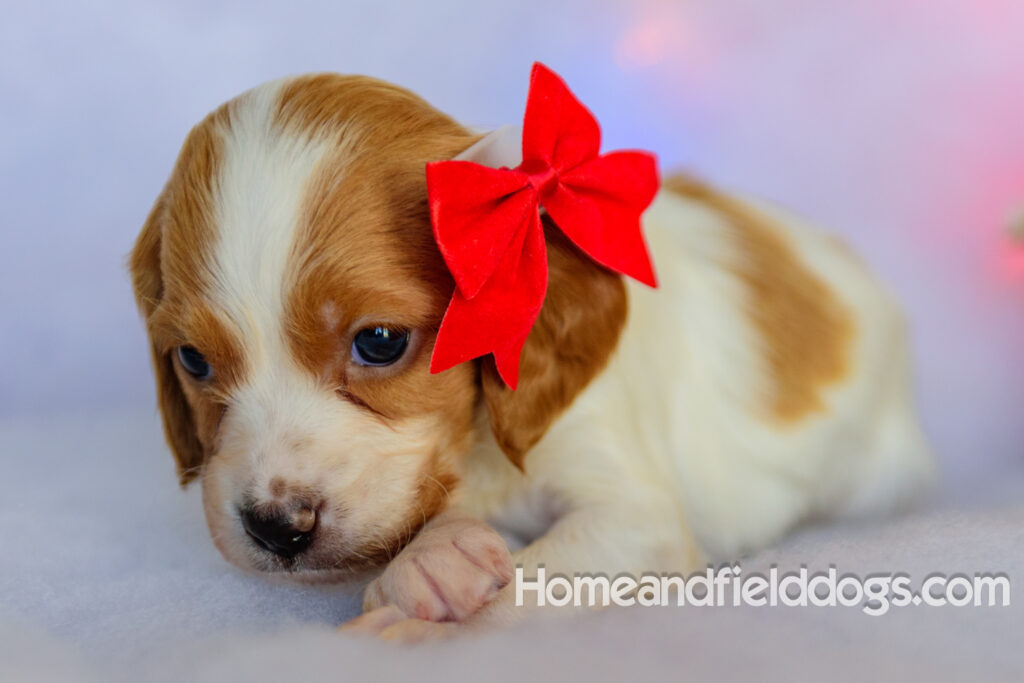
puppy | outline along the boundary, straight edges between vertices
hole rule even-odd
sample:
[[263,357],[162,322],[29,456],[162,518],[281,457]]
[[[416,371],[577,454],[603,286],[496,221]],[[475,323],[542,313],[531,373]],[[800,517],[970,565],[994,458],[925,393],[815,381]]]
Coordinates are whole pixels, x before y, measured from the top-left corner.
[[[408,639],[514,619],[512,567],[558,573],[685,572],[765,546],[805,519],[882,513],[905,504],[932,476],[932,460],[917,423],[911,394],[905,326],[897,307],[864,266],[842,244],[772,206],[728,196],[685,176],[669,177],[644,217],[644,229],[661,284],[656,291],[633,283],[589,260],[544,216],[549,278],[547,298],[521,353],[518,388],[507,388],[489,356],[431,375],[430,353],[455,284],[431,235],[425,164],[473,153],[481,137],[402,88],[365,77],[313,75],[266,83],[221,106],[193,129],[135,244],[129,263],[135,292],[149,334],[159,405],[183,486],[198,477],[211,536],[224,557],[241,568],[312,581],[341,581],[386,566],[367,588],[359,629]],[[512,557],[492,523],[527,540]]]

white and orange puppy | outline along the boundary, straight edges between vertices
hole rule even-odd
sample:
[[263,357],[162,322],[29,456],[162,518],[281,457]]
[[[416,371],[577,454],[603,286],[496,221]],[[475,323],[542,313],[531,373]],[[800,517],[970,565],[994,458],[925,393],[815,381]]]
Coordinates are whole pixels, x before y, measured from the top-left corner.
[[[656,291],[635,285],[593,263],[547,223],[550,284],[544,307],[523,351],[518,389],[502,384],[489,357],[431,375],[428,367],[435,335],[454,287],[430,228],[424,166],[466,152],[480,137],[403,89],[370,78],[318,75],[269,82],[223,105],[192,130],[132,252],[130,273],[151,340],[160,408],[183,483],[199,477],[212,540],[228,560],[243,568],[314,581],[334,581],[387,564],[367,590],[361,627],[400,637],[513,618],[512,566],[552,573],[693,571],[711,559],[730,558],[772,542],[802,519],[884,512],[903,503],[931,477],[932,463],[912,406],[905,328],[898,309],[868,271],[837,242],[771,207],[731,198],[683,177],[668,179],[643,222],[661,285]],[[532,541],[511,556],[490,523],[502,524]]]

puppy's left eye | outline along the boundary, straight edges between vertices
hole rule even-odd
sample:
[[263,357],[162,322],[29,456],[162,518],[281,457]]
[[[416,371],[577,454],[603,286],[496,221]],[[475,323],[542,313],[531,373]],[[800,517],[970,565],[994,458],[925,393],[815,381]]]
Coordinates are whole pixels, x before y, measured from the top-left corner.
[[177,349],[178,358],[183,368],[194,377],[199,380],[204,380],[209,379],[212,375],[212,368],[201,353],[193,347],[189,346],[179,346]]
[[384,366],[393,363],[399,359],[407,348],[409,339],[409,331],[397,330],[382,326],[360,330],[353,340],[351,355],[356,364],[372,366]]

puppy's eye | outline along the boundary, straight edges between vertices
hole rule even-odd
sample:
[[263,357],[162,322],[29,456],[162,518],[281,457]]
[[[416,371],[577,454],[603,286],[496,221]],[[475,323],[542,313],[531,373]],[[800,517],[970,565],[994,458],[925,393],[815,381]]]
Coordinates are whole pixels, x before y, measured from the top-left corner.
[[410,332],[381,326],[360,330],[355,336],[352,346],[352,357],[355,362],[362,365],[377,366],[383,366],[388,365],[398,360],[407,348]]
[[197,379],[202,380],[209,379],[212,375],[212,368],[201,353],[193,347],[189,346],[179,346],[177,349],[178,358],[183,368],[190,374]]

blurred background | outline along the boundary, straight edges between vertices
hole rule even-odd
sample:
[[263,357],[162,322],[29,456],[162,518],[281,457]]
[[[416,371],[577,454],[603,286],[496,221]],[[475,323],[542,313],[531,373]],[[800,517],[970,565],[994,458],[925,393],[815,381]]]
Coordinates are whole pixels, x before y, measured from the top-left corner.
[[1024,247],[1008,239],[1011,215],[1024,209],[1024,3],[1014,0],[518,0],[501,3],[356,1],[273,3],[249,2],[5,2],[0,27],[0,369],[0,418],[43,420],[122,411],[156,413],[147,353],[123,261],[191,126],[219,103],[264,80],[307,71],[365,73],[405,85],[465,123],[486,127],[517,121],[522,113],[530,64],[539,59],[560,72],[603,124],[606,148],[641,147],[657,151],[664,169],[688,168],[732,189],[776,200],[841,234],[867,258],[905,303],[913,326],[919,389],[926,425],[953,480],[1024,465]]

